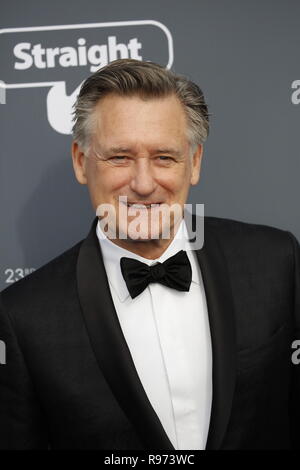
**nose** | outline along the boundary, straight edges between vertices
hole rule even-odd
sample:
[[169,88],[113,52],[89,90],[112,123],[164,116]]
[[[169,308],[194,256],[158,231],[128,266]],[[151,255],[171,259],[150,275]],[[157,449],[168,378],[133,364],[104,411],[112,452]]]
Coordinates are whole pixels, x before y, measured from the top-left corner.
[[141,196],[146,196],[152,193],[155,189],[157,185],[153,176],[152,168],[151,167],[151,163],[147,157],[139,157],[135,162],[133,171],[130,183],[130,187],[132,191],[133,191]]

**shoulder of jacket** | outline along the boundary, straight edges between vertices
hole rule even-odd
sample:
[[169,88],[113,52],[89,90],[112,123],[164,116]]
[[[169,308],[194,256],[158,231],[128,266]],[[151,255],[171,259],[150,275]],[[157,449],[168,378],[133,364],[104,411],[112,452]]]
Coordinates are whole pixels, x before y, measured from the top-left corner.
[[267,225],[248,222],[232,219],[209,216],[205,216],[204,223],[207,228],[216,232],[240,235],[243,236],[254,236],[262,237],[266,236],[272,238],[284,239],[287,240],[291,234],[286,230],[276,227]]
[[12,312],[34,304],[42,299],[47,303],[47,296],[51,302],[51,294],[65,291],[68,289],[68,286],[73,285],[76,279],[76,267],[79,250],[83,240],[73,246],[57,256],[33,272],[4,289],[0,294],[0,299],[4,308],[8,308]]

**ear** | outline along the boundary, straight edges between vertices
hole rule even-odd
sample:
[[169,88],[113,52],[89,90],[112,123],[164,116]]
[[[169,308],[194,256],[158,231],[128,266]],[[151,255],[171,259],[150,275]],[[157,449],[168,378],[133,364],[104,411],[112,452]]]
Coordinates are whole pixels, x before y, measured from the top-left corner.
[[195,185],[199,182],[201,166],[203,151],[203,145],[198,145],[197,148],[192,157],[191,163],[192,167],[191,178],[191,185]]
[[87,184],[86,171],[86,160],[87,156],[85,154],[79,146],[77,142],[73,141],[72,146],[72,151],[71,149],[72,155],[73,167],[77,181],[81,184]]

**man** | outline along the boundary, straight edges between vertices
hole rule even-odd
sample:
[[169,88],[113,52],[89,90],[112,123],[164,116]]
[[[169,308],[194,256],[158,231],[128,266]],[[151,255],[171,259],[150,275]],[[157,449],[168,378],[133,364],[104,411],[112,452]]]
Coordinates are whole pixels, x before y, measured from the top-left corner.
[[[0,368],[0,447],[4,449],[146,449],[150,450],[195,449],[273,449],[299,447],[299,370],[291,360],[293,340],[299,338],[300,304],[300,269],[299,246],[293,234],[273,228],[209,217],[204,218],[205,240],[203,248],[193,249],[184,210],[190,186],[198,183],[204,142],[208,133],[208,113],[202,92],[195,84],[155,64],[126,59],[115,61],[88,78],[82,87],[75,108],[74,140],[72,148],[73,164],[77,180],[88,187],[92,204],[97,214],[87,238],[44,266],[1,293],[0,334],[7,347],[7,363]],[[159,213],[162,206],[180,208],[169,217]]]

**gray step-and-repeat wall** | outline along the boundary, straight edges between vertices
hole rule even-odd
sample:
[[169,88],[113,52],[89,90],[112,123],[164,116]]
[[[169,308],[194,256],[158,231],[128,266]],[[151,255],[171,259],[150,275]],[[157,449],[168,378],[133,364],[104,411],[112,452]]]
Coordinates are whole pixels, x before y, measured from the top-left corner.
[[191,191],[189,203],[205,203],[205,214],[273,226],[292,231],[300,240],[299,193],[300,159],[299,155],[300,89],[299,47],[300,31],[300,0],[153,0],[149,1],[97,0],[53,0],[49,1],[27,0],[11,0],[0,5],[0,78],[5,85],[0,88],[0,203],[1,207],[0,258],[0,290],[42,265],[86,236],[94,216],[86,189],[75,181],[71,160],[70,112],[79,86],[88,75],[115,58],[126,57],[155,61],[189,76],[203,88],[211,115],[211,133],[206,145],[200,184]]

